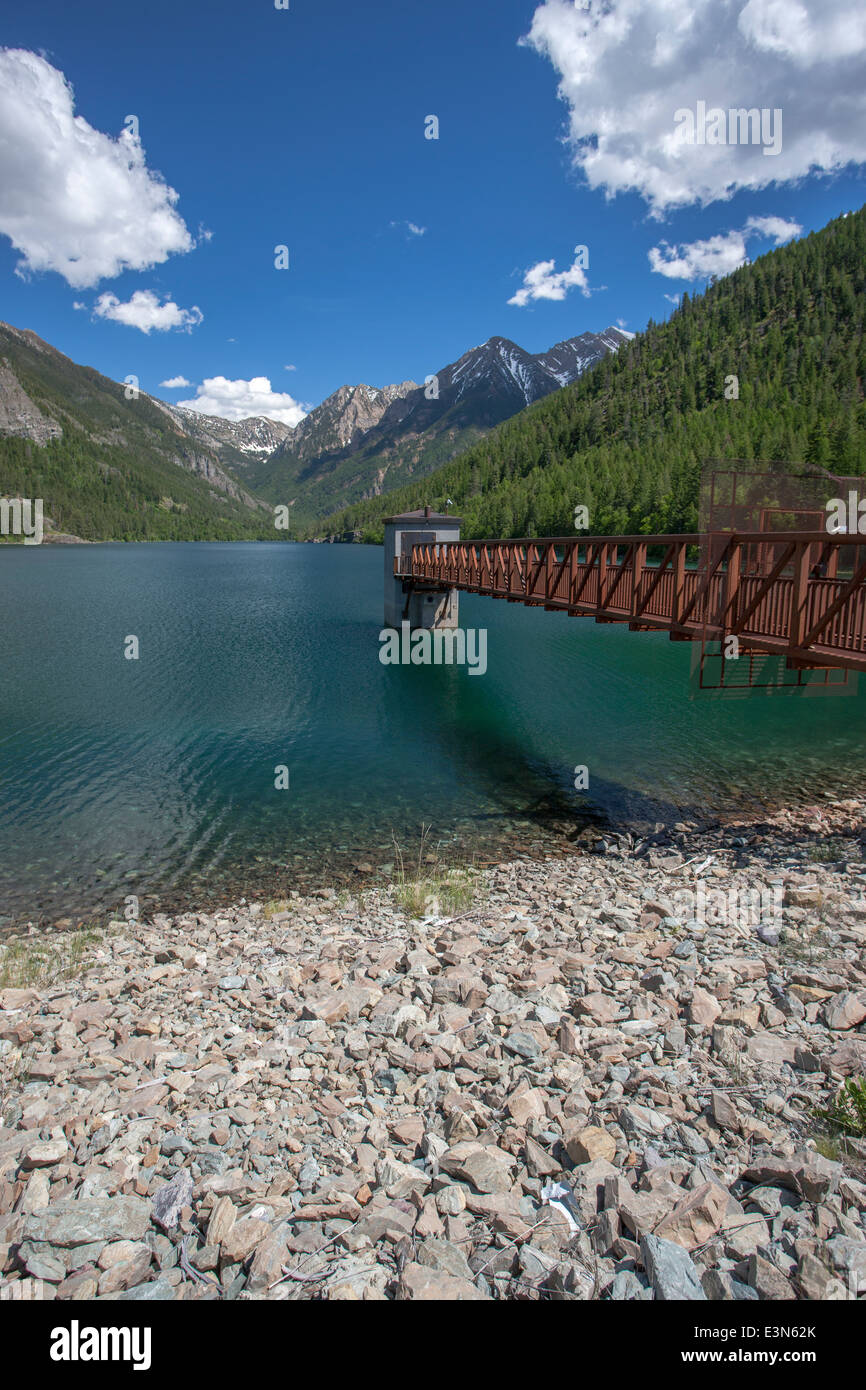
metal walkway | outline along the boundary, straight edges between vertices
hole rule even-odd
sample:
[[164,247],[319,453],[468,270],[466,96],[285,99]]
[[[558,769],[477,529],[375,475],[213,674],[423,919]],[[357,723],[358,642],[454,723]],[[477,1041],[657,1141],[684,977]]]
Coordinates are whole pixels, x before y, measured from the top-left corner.
[[632,630],[666,630],[673,640],[705,642],[734,636],[742,648],[782,655],[794,669],[836,667],[866,671],[866,537],[815,531],[781,532],[724,532],[672,535],[583,537],[419,544],[394,559],[394,572],[406,589],[462,590],[606,622],[626,622]]

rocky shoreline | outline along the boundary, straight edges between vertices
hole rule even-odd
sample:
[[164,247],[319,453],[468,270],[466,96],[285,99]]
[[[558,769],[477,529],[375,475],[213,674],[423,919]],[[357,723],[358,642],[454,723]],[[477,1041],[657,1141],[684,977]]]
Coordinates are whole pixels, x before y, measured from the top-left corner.
[[595,837],[583,853],[543,862],[505,862],[476,875],[473,907],[449,917],[432,897],[418,919],[396,889],[294,896],[284,905],[242,902],[229,910],[115,923],[72,979],[0,990],[0,1297],[59,1299],[847,1300],[866,1295],[866,1138],[842,1136],[821,1118],[846,1080],[866,1077],[866,802],[852,799],[775,813],[759,825],[735,819],[711,830]]

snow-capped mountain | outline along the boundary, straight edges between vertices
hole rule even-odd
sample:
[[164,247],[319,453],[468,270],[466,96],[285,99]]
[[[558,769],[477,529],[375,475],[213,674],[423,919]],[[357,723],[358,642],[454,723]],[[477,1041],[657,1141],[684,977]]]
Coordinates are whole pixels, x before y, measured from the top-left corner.
[[498,394],[502,392],[519,397],[522,405],[528,404],[556,387],[536,359],[510,340],[494,336],[483,344],[470,350],[454,364],[447,367],[438,374],[440,394],[443,388],[453,390],[455,400],[462,400],[479,392]]
[[617,328],[608,328],[603,334],[587,333],[559,343],[544,353],[531,355],[509,339],[494,337],[469,352],[439,374],[440,394],[443,380],[456,391],[456,400],[478,392],[503,392],[516,398],[520,394],[523,406],[572,382],[609,351],[616,350],[630,335]]
[[300,422],[263,464],[252,471],[253,485],[272,501],[295,499],[300,514],[322,515],[348,503],[392,489],[409,478],[423,475],[469,446],[486,431],[533,402],[574,381],[608,352],[614,351],[632,335],[611,326],[602,333],[587,332],[557,344],[545,353],[531,354],[509,339],[494,336],[437,371],[423,387],[409,381],[379,390],[366,386],[342,387]]
[[267,458],[293,430],[290,426],[266,417],[249,417],[240,421],[232,421],[168,403],[152,397],[153,402],[170,416],[181,429],[202,445],[220,452],[227,448],[257,459]]
[[616,351],[622,343],[632,338],[635,334],[619,328],[612,327],[599,334],[587,332],[559,343],[535,359],[546,372],[553,376],[560,388],[575,380],[604,355],[605,351]]

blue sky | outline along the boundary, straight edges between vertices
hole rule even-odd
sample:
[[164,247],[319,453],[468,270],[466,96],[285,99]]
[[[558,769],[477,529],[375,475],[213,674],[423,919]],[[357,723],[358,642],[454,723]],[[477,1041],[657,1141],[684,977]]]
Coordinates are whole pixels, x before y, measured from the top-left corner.
[[[679,292],[701,290],[709,267],[722,271],[863,202],[865,25],[849,0],[790,0],[782,26],[777,0],[588,0],[580,10],[562,0],[404,0],[360,5],[354,0],[293,0],[285,12],[268,0],[153,0],[130,6],[99,0],[43,0],[0,23],[0,47],[38,55],[29,65],[6,52],[6,100],[0,107],[0,318],[35,331],[76,360],[170,400],[198,399],[223,414],[261,409],[291,421],[295,402],[313,406],[343,383],[419,380],[495,333],[535,351],[583,331],[618,323],[634,331],[670,313]],[[786,139],[779,155],[733,146],[670,151],[673,110],[702,101],[784,110]],[[116,143],[128,114],[139,118],[138,173],[128,177],[99,133]],[[545,298],[520,292],[527,271],[549,261],[533,277]],[[65,112],[61,73],[73,90],[77,128]],[[573,265],[575,245],[588,247],[588,266],[556,280]],[[274,269],[274,247],[289,246],[290,269]],[[423,138],[429,114],[439,118],[439,140]],[[191,385],[172,390],[159,384],[180,376]],[[69,245],[81,256],[79,270],[69,271]],[[266,377],[271,395],[247,384]],[[157,175],[178,195],[172,203]]]

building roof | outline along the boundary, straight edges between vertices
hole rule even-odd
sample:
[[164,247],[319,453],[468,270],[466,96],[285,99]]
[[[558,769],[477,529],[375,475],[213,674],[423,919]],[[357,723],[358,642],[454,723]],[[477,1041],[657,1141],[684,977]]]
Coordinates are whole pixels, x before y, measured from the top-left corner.
[[462,519],[452,515],[435,512],[429,506],[424,508],[410,511],[385,518],[385,523],[420,522],[430,525],[445,524],[452,526],[458,526],[462,524]]

